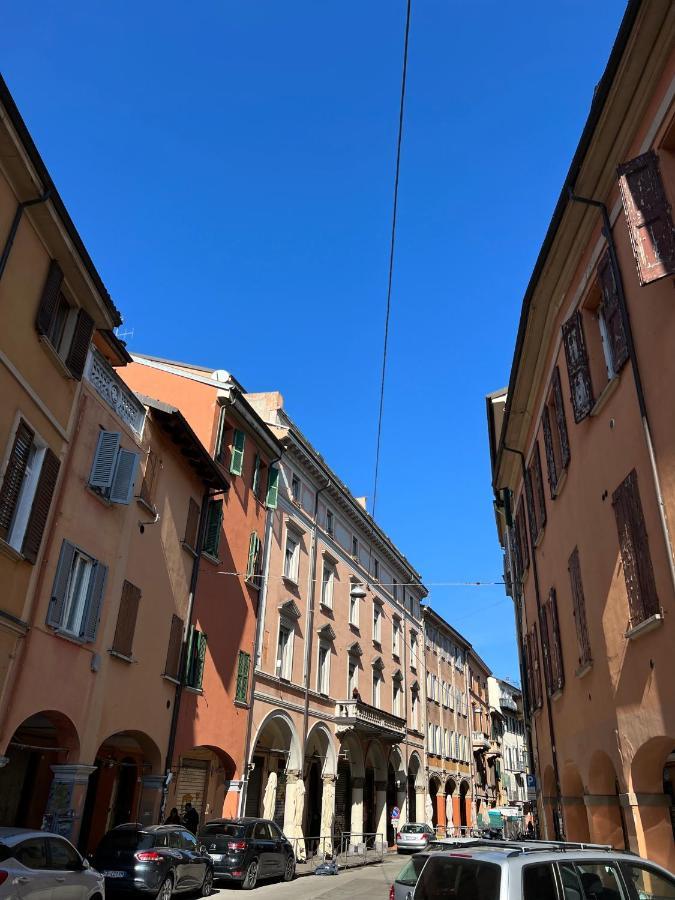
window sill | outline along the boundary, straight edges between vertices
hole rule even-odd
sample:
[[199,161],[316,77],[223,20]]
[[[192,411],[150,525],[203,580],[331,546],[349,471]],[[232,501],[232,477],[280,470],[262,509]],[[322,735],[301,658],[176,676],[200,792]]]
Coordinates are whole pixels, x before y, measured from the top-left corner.
[[234,706],[239,708],[248,710],[250,707],[247,701],[235,700],[234,702]]
[[185,541],[183,539],[180,543],[183,549],[190,555],[194,558],[196,558],[198,554],[194,548]]
[[591,671],[593,665],[592,660],[577,668],[575,672],[575,676],[579,678],[583,678],[587,673]]
[[0,539],[0,553],[1,553],[13,561],[19,562],[24,560],[23,555],[3,539]]
[[651,616],[634,626],[630,628],[625,632],[624,637],[628,640],[633,640],[646,633],[649,633],[662,625],[664,620],[663,613],[659,612]]
[[202,557],[212,564],[215,565],[221,565],[221,560],[217,557],[206,551],[202,551]]
[[562,491],[567,479],[568,468],[566,466],[561,472],[556,484],[555,488],[553,492],[552,498],[555,499],[559,496]]
[[184,685],[184,690],[190,693],[192,693],[198,695],[203,695],[203,689],[201,688],[196,688],[189,685]]
[[117,504],[114,504],[98,490],[93,488],[87,483],[85,487],[88,493],[94,497],[102,504],[106,507],[111,509]]
[[285,583],[292,586],[297,589],[299,586],[298,581],[290,576],[284,574],[282,577]]
[[[83,639],[64,630],[51,626],[47,626],[50,633],[55,637],[84,648],[88,642]],[[88,652],[94,652],[92,649]]]
[[320,601],[320,606],[323,612],[326,613],[333,613],[333,606],[322,601]]
[[617,374],[610,380],[609,380],[592,407],[590,414],[590,417],[597,417],[601,412],[604,407],[617,388],[621,376]]
[[166,673],[162,673],[162,678],[167,681],[177,686],[180,685],[180,680],[177,678]]
[[110,648],[108,652],[113,657],[125,662],[130,663],[135,663],[138,661],[132,657],[122,653],[112,648]]
[[380,652],[382,651],[381,641],[374,639],[372,641],[373,646]]
[[158,512],[154,505],[150,503],[140,496],[135,496],[134,498],[138,504],[140,506],[146,510],[149,514],[153,516],[157,516]]
[[42,344],[55,365],[59,369],[62,376],[69,380],[74,381],[74,377],[48,338],[44,335],[40,335],[39,339]]

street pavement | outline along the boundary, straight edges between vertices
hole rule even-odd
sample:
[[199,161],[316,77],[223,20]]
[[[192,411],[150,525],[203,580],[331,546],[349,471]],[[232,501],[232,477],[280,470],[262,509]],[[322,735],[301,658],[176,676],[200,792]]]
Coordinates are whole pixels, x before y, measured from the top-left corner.
[[[388,900],[390,887],[396,875],[405,863],[405,858],[394,853],[387,854],[382,864],[373,864],[355,869],[341,870],[337,876],[303,876],[290,883],[263,882],[252,892],[247,892],[246,896],[254,900],[270,898],[277,900],[321,900],[326,897],[332,900]],[[241,891],[238,887],[226,885],[216,890],[213,896],[217,896],[222,900]]]

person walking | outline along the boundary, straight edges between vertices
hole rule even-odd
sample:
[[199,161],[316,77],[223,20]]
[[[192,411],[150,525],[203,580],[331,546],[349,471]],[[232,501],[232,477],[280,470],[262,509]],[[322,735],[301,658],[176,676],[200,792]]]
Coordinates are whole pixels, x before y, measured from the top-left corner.
[[178,825],[182,824],[177,808],[173,807],[171,810],[169,815],[165,821],[165,825],[178,824]]
[[185,805],[185,810],[183,816],[183,823],[186,828],[196,836],[197,834],[199,823],[199,815],[196,810],[188,800]]

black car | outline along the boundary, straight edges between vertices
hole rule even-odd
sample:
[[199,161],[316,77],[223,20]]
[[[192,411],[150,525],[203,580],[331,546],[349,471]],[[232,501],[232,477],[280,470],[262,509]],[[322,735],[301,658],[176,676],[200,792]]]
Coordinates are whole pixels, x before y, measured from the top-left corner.
[[215,877],[241,882],[244,889],[253,889],[259,879],[276,877],[290,882],[295,876],[295,854],[291,844],[276,824],[269,820],[248,817],[233,819],[219,819],[205,823],[199,831],[199,840],[213,860]]
[[139,823],[131,823],[115,827],[103,837],[94,855],[94,866],[105,876],[106,896],[125,895],[151,895],[159,900],[168,900],[174,894],[201,891],[201,896],[208,896],[211,892],[214,874],[212,860],[192,833],[178,825],[144,827]]

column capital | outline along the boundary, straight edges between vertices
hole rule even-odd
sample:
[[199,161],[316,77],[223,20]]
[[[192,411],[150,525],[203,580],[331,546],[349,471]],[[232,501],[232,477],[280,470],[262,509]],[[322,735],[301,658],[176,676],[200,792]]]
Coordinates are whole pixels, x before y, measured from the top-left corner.
[[50,768],[54,774],[53,781],[56,783],[81,784],[88,784],[89,776],[95,771],[97,767],[80,764],[65,764],[61,765],[51,765]]
[[426,793],[426,785],[418,786],[416,784],[415,789],[415,793],[419,795],[422,795]]
[[336,783],[337,779],[337,775],[333,774],[326,774],[322,776],[322,780],[324,784]]

